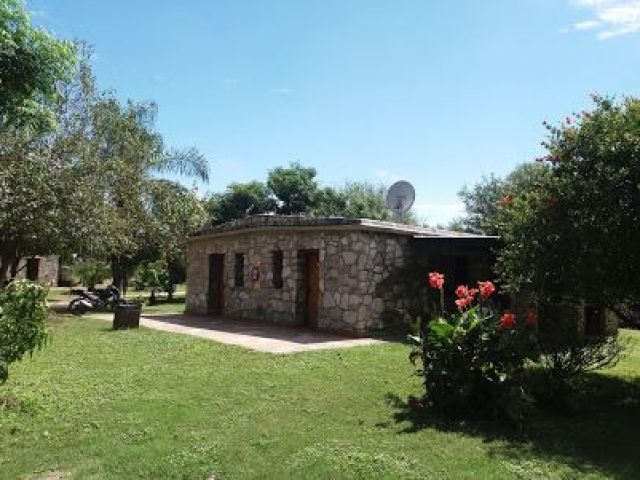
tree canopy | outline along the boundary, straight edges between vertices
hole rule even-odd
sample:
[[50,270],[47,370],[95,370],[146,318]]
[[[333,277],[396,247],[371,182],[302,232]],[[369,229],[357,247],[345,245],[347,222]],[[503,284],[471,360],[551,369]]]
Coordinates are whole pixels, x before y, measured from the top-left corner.
[[276,212],[282,214],[288,215],[304,213],[312,209],[316,204],[318,200],[318,184],[315,178],[317,174],[316,168],[310,167],[305,167],[296,162],[287,167],[277,167],[268,172],[267,186],[277,199]]
[[38,130],[49,130],[55,123],[55,116],[50,107],[57,94],[57,83],[67,79],[71,76],[75,62],[75,47],[71,42],[58,40],[46,30],[32,26],[28,15],[21,0],[0,0],[0,130],[12,127],[26,127]]
[[79,47],[79,66],[74,76],[58,86],[59,94],[52,106],[59,127],[53,132],[41,132],[17,128],[0,132],[0,157],[3,167],[0,171],[0,279],[4,279],[9,269],[14,269],[21,256],[52,253],[77,255],[110,261],[116,282],[121,282],[138,262],[162,258],[170,264],[179,265],[183,239],[205,222],[204,210],[196,194],[176,182],[160,178],[158,174],[169,172],[208,180],[207,160],[194,149],[179,150],[167,147],[154,127],[157,107],[151,102],[119,101],[113,93],[97,91],[90,65],[90,51]]
[[208,198],[206,203],[209,216],[214,223],[222,223],[254,214],[267,213],[275,211],[276,207],[276,200],[271,196],[271,192],[267,186],[263,183],[258,181],[252,181],[245,183],[233,183],[228,186],[225,192],[212,195]]
[[611,307],[621,304],[640,301],[640,249],[640,105],[640,99],[629,97],[617,101],[595,95],[593,109],[569,116],[559,125],[546,124],[548,137],[544,144],[548,152],[534,164],[521,167],[504,181],[489,180],[463,195],[471,214],[470,221],[474,228],[494,231],[502,237],[503,245],[498,257],[497,269],[506,287],[512,291],[527,290],[545,302],[564,297],[573,297]]
[[[343,187],[321,186],[316,179],[317,173],[315,168],[304,166],[297,162],[286,166],[277,167],[269,171],[266,183],[255,180],[245,183],[231,183],[224,192],[212,194],[206,201],[210,222],[217,224],[259,213],[300,214],[315,216],[338,216],[350,218],[367,218],[381,220],[390,220],[392,216],[385,203],[385,186],[370,183],[366,181],[348,182]],[[408,213],[403,220],[407,223],[415,223],[415,217]]]
[[503,178],[492,174],[484,178],[479,182],[471,187],[465,186],[458,194],[465,206],[466,215],[454,221],[455,229],[476,233],[482,233],[490,235],[498,235],[498,222],[501,206],[515,195],[521,195],[529,191],[538,188],[539,184],[548,173],[548,167],[535,163],[525,163],[520,165]]

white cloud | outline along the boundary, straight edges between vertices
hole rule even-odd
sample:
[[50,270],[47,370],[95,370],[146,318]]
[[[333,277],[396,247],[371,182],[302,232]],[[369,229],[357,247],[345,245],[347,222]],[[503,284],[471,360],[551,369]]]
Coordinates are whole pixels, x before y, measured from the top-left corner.
[[580,31],[581,30],[588,30],[596,28],[602,25],[602,23],[596,20],[589,20],[585,21],[579,22],[573,25],[573,29]]
[[596,38],[603,40],[618,36],[635,33],[640,31],[640,0],[572,0],[572,3],[580,7],[591,11],[592,18],[573,24],[571,30],[578,31],[593,30],[597,30]]

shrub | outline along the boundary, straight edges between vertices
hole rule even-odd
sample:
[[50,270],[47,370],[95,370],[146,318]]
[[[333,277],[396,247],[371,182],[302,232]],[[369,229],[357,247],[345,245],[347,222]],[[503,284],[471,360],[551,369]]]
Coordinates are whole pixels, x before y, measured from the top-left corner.
[[0,383],[4,383],[8,377],[8,365],[19,360],[26,354],[31,354],[44,345],[48,337],[45,325],[48,312],[46,303],[47,289],[38,284],[25,281],[19,281],[8,284],[5,288],[0,290]]
[[616,328],[610,324],[602,308],[585,307],[585,303],[580,299],[569,297],[559,297],[551,303],[540,304],[541,319],[539,331],[539,343],[542,354],[536,376],[535,388],[536,398],[541,405],[564,408],[572,406],[574,395],[586,377],[586,373],[616,365],[624,346],[619,342]]
[[565,408],[571,406],[573,394],[577,391],[587,372],[598,370],[615,366],[625,348],[620,342],[617,335],[608,335],[595,338],[587,339],[577,336],[571,341],[561,346],[545,352],[540,361],[541,371],[544,381],[543,385],[537,385],[536,398],[543,404],[547,406]]
[[156,290],[160,290],[166,292],[169,300],[171,300],[175,291],[175,283],[173,278],[169,271],[167,262],[163,260],[159,260],[154,262],[145,263],[141,265],[136,274],[135,283],[141,286],[151,288],[151,294],[149,300],[150,305],[155,304],[156,300],[155,294]]
[[409,335],[414,347],[409,357],[415,365],[418,360],[421,364],[419,372],[424,378],[425,400],[428,404],[447,413],[466,414],[483,412],[495,415],[504,414],[515,421],[523,422],[532,400],[525,386],[525,365],[528,360],[537,360],[539,356],[537,337],[537,315],[529,311],[524,318],[517,318],[515,314],[508,312],[498,312],[493,308],[490,298],[496,289],[491,282],[479,282],[477,289],[461,285],[456,290],[458,312],[451,314],[445,312],[443,292],[444,276],[433,271],[430,275],[430,286],[439,291],[440,299],[439,314],[426,323],[418,322],[416,335]]
[[100,284],[111,276],[111,269],[107,263],[96,260],[86,259],[75,263],[72,268],[73,275],[84,285],[90,288],[94,288],[96,284]]

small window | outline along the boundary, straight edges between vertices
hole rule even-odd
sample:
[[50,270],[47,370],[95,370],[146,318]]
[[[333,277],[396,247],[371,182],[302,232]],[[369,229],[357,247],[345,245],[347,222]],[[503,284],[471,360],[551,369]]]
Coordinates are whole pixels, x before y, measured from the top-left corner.
[[274,251],[272,254],[273,287],[280,290],[283,286],[283,251]]
[[239,253],[235,254],[234,277],[234,283],[235,287],[244,287],[244,254]]

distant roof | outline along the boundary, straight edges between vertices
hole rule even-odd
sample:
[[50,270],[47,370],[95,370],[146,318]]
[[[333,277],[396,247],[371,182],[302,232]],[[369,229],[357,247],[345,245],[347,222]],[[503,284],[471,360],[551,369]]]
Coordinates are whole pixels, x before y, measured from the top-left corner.
[[315,217],[299,215],[285,215],[262,214],[251,216],[203,229],[192,235],[189,239],[197,239],[210,236],[227,235],[237,233],[246,233],[250,231],[277,230],[328,230],[369,231],[405,235],[420,239],[436,237],[441,238],[449,238],[470,239],[474,238],[493,239],[498,238],[487,236],[454,231],[367,219],[355,219],[340,217]]

